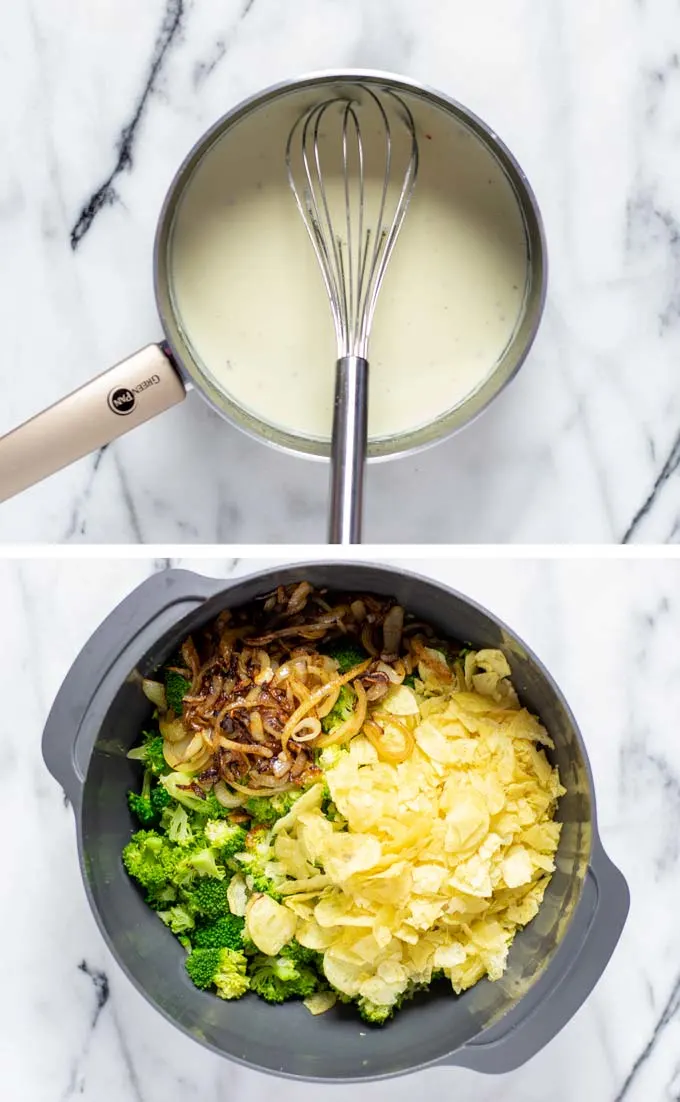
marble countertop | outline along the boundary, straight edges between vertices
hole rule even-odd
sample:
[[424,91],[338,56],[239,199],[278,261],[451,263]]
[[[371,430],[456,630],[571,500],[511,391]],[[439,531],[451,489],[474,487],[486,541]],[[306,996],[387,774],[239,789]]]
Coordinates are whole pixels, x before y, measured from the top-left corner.
[[[136,584],[168,563],[160,561],[21,561],[0,563],[0,605],[13,645],[4,649],[0,678],[4,705],[0,718],[0,745],[6,772],[5,821],[11,824],[0,890],[4,950],[0,1044],[3,1098],[25,1102],[120,1102],[121,1098],[144,1102],[264,1102],[274,1094],[281,1102],[353,1097],[370,1102],[405,1102],[418,1090],[467,1102],[654,1102],[677,1098],[680,1091],[680,889],[680,746],[676,737],[680,700],[680,564],[672,561],[454,561],[402,561],[406,568],[436,577],[483,603],[512,625],[549,667],[568,698],[582,727],[595,777],[602,841],[631,886],[631,913],[621,941],[595,993],[545,1051],[515,1073],[495,1078],[441,1068],[391,1082],[351,1088],[307,1086],[262,1076],[215,1057],[168,1025],[137,993],[108,953],[86,902],[78,868],[72,812],[40,759],[40,733],[50,704],[70,664],[97,624]],[[265,561],[191,559],[173,564],[221,578],[263,568]]]
[[[1,433],[161,334],[153,299],[150,250],[161,201],[177,165],[203,130],[237,102],[265,85],[304,71],[350,66],[398,71],[443,89],[484,117],[510,145],[535,187],[545,218],[551,263],[549,299],[540,335],[521,374],[482,419],[455,438],[419,456],[373,467],[369,474],[366,539],[375,542],[439,542],[680,541],[680,438],[678,237],[680,233],[678,117],[680,14],[670,3],[531,4],[525,0],[422,0],[303,0],[283,6],[278,0],[147,0],[94,5],[83,0],[16,0],[4,14],[1,52],[0,175],[0,322],[3,332]],[[223,423],[193,394],[187,402],[0,508],[0,540],[148,542],[310,542],[324,540],[327,475],[323,465],[276,454]]]

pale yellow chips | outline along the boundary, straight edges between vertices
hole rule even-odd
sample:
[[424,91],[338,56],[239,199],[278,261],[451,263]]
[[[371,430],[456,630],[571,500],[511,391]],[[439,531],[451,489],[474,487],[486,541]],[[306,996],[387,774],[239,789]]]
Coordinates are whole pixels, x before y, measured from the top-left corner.
[[542,747],[553,745],[542,725],[519,705],[504,654],[493,650],[476,652],[449,670],[440,652],[422,648],[415,689],[396,685],[380,707],[406,724],[416,740],[412,757],[397,766],[380,761],[372,744],[360,734],[325,775],[335,807],[329,818],[322,809],[320,785],[310,790],[276,826],[275,858],[292,882],[286,884],[281,914],[248,913],[248,927],[261,938],[258,921],[266,917],[277,929],[270,932],[276,942],[290,929],[304,946],[324,952],[324,970],[330,983],[348,996],[361,996],[381,1005],[392,1005],[412,983],[429,983],[434,971],[443,970],[458,993],[487,975],[492,980],[501,977],[515,932],[536,915],[552,872],[561,826],[553,821],[558,798],[565,792]]

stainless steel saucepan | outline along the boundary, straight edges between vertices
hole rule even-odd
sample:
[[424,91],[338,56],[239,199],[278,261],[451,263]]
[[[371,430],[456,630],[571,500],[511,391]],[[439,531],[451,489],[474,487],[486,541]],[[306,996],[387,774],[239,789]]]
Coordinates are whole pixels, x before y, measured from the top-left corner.
[[387,437],[369,439],[368,457],[375,459],[401,455],[428,446],[450,435],[478,415],[515,375],[524,360],[536,334],[543,309],[546,283],[546,253],[540,214],[534,195],[519,165],[494,132],[474,114],[450,98],[407,79],[385,73],[350,70],[309,75],[271,87],[240,104],[218,121],[196,144],[173,179],[158,221],[153,264],[156,300],[165,338],[140,350],[0,439],[0,501],[5,500],[183,400],[192,387],[225,419],[256,438],[293,453],[322,459],[329,457],[330,441],[294,434],[261,419],[233,398],[201,361],[179,319],[173,293],[172,236],[179,205],[192,186],[200,162],[221,138],[238,123],[247,126],[256,114],[285,99],[302,110],[323,96],[345,94],[357,84],[395,92],[409,105],[441,113],[456,127],[462,127],[495,158],[515,195],[525,231],[528,260],[523,309],[509,343],[488,378],[466,401],[420,428]]

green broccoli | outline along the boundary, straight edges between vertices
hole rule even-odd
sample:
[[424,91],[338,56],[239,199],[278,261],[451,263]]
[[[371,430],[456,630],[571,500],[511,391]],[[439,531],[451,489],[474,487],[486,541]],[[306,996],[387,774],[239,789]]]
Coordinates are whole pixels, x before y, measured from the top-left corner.
[[213,977],[213,981],[218,997],[228,1000],[242,997],[250,987],[250,982],[247,972],[247,960],[243,953],[229,948],[223,948],[220,953],[218,968]]
[[128,805],[131,811],[145,828],[152,828],[158,824],[163,810],[170,802],[169,793],[160,785],[151,786],[152,776],[151,770],[145,770],[141,794],[130,791],[127,794]]
[[222,820],[209,820],[205,823],[204,830],[205,836],[212,846],[219,848],[221,858],[225,861],[245,849],[247,832],[243,826]]
[[[171,799],[176,801],[194,813],[215,816],[211,805],[207,804],[205,797],[196,794],[188,785],[190,779],[187,775],[180,772],[170,772],[160,778],[160,783],[167,791]],[[213,801],[218,804],[213,795]]]
[[335,704],[329,713],[322,719],[321,723],[323,731],[328,733],[334,730],[341,724],[351,717],[353,713],[356,700],[356,695],[349,685],[343,685],[340,690],[338,698]]
[[344,674],[366,660],[369,656],[359,642],[346,636],[342,636],[323,646],[323,652],[337,662],[340,673]]
[[226,892],[227,885],[225,880],[207,876],[201,878],[193,888],[188,892],[186,897],[194,911],[208,919],[213,920],[227,914],[229,910]]
[[151,802],[151,772],[147,769],[144,773],[142,788],[140,793],[132,791],[127,791],[127,800],[130,811],[136,817],[143,827],[151,828],[157,824],[157,816],[156,811]]
[[130,750],[127,755],[129,759],[142,761],[147,769],[155,776],[159,777],[169,772],[170,768],[165,760],[163,752],[163,737],[156,731],[143,733],[143,741],[141,745]]
[[185,904],[176,904],[168,909],[157,911],[158,916],[171,930],[174,934],[179,935],[184,934],[195,928],[195,919],[190,909]]
[[323,955],[317,951],[303,946],[294,938],[281,949],[280,956],[285,957],[293,961],[298,965],[309,966],[320,968],[323,959]]
[[298,792],[289,792],[287,793],[280,793],[270,797],[262,796],[248,798],[245,803],[244,808],[252,817],[254,822],[259,825],[273,826],[276,821],[286,815],[302,793]]
[[[186,809],[178,804],[165,808],[161,818],[161,825],[170,840],[181,846],[188,846],[194,844],[197,839],[190,822]],[[159,786],[169,800],[170,798],[165,789]]]
[[146,904],[158,912],[165,911],[177,902],[178,894],[178,889],[169,881],[149,891],[146,897]]
[[231,813],[231,809],[225,808],[217,799],[213,791],[208,791],[205,796],[198,806],[194,809],[196,814],[214,819],[227,818]]
[[293,998],[305,998],[319,988],[320,982],[318,975],[313,969],[290,958],[282,955],[275,957],[259,954],[250,963],[249,972],[251,989],[269,1003],[280,1003]]
[[165,788],[159,782],[152,787],[150,795],[151,805],[156,815],[160,819],[164,810],[172,803],[171,797]]
[[187,887],[193,884],[197,877],[206,877],[223,880],[226,874],[225,868],[218,865],[216,860],[217,854],[211,847],[196,848],[188,853],[180,848],[181,858],[177,864],[173,879],[178,886]]
[[176,671],[165,669],[165,683],[166,701],[168,709],[172,711],[176,716],[181,717],[183,712],[183,699],[187,694],[190,688],[191,682]]
[[243,953],[227,948],[203,948],[193,950],[187,958],[185,965],[188,975],[196,987],[204,990],[214,986],[218,996],[225,999],[240,998],[250,987],[246,971],[247,962]]
[[376,1004],[365,998],[359,998],[356,1003],[359,1014],[363,1021],[369,1024],[377,1026],[383,1026],[393,1015],[397,1005],[384,1005]]
[[412,673],[407,675],[406,675],[403,681],[404,685],[412,689],[415,689],[416,673]]
[[268,831],[261,831],[262,838],[250,844],[249,848],[246,852],[237,854],[235,858],[246,879],[246,884],[250,890],[267,894],[280,903],[281,896],[278,890],[278,885],[285,877],[284,873],[279,874],[277,866],[274,861],[274,853],[270,843],[270,836]]
[[212,791],[207,792],[203,795],[190,787],[190,779],[187,775],[180,772],[169,772],[160,778],[160,782],[166,790],[170,798],[181,804],[197,816],[213,819],[221,819],[230,816],[231,810],[221,805]]
[[245,922],[243,918],[230,914],[226,914],[211,922],[202,925],[197,928],[192,939],[194,948],[208,948],[212,949],[227,948],[234,950],[243,951]]
[[349,752],[345,746],[331,745],[318,750],[316,754],[316,764],[325,771],[334,768],[343,758]]
[[163,836],[154,830],[143,830],[135,833],[122,852],[123,863],[129,875],[151,894],[156,893],[163,889],[174,876],[177,868],[179,851]]

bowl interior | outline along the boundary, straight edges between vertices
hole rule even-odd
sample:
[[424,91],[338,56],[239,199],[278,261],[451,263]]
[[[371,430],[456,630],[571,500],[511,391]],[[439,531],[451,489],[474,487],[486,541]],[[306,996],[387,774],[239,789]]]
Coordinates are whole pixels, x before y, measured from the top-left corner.
[[139,783],[138,765],[125,758],[151,711],[135,675],[122,683],[97,730],[83,791],[81,849],[83,873],[93,910],[112,951],[133,982],[160,1011],[189,1034],[220,1053],[260,1069],[284,1075],[329,1080],[348,1080],[399,1074],[429,1064],[458,1049],[512,1008],[548,965],[579,900],[590,854],[592,818],[591,781],[581,738],[566,705],[548,674],[519,640],[491,616],[461,596],[425,580],[376,567],[329,565],[283,570],[233,585],[152,644],[136,670],[148,675],[189,631],[216,615],[220,608],[239,605],[276,586],[305,576],[312,584],[395,596],[408,609],[451,638],[505,651],[523,704],[539,715],[556,742],[555,758],[568,794],[560,801],[558,818],[564,823],[555,872],[538,916],[515,938],[505,976],[495,983],[483,981],[457,998],[444,986],[412,1002],[383,1029],[370,1029],[343,1006],[314,1018],[299,1004],[271,1007],[251,995],[233,1004],[194,989],[184,972],[184,950],[148,907],[124,871],[119,853],[135,827],[126,805],[125,792]]

